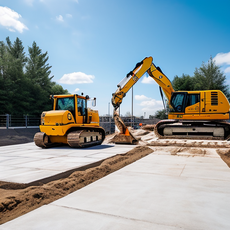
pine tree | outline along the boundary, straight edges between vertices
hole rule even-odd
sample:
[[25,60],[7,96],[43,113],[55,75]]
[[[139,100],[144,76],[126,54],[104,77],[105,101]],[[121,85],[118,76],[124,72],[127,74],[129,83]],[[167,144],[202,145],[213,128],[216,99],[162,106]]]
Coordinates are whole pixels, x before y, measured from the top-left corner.
[[50,77],[51,71],[51,67],[48,63],[48,52],[43,53],[34,41],[31,48],[30,46],[28,49],[29,54],[27,58],[20,38],[16,38],[13,45],[8,36],[6,39],[6,44],[2,41],[0,41],[0,108],[0,114],[5,114],[7,113],[11,114],[24,115],[28,114],[33,115],[40,115],[42,111],[48,110],[52,109],[51,105],[52,103],[49,97],[52,94],[68,94],[68,91],[63,89],[62,86],[51,81],[53,76]]
[[194,82],[195,82],[194,86],[194,90],[220,90],[225,94],[228,99],[230,99],[229,87],[228,86],[226,83],[226,75],[221,71],[220,67],[216,65],[214,59],[213,61],[212,56],[207,63],[202,63],[202,65],[198,70],[197,67],[194,73]]
[[31,109],[35,114],[39,114],[44,110],[46,110],[51,109],[50,104],[51,103],[49,99],[50,92],[52,85],[51,78],[52,80],[53,76],[50,77],[51,71],[51,66],[47,62],[49,58],[47,52],[43,53],[41,49],[37,46],[36,42],[33,42],[32,47],[28,48],[29,55],[28,60],[26,66],[26,73],[27,79],[29,79],[31,85],[30,90],[31,95],[31,99],[30,103],[32,107]]
[[0,114],[5,114],[10,112],[11,111],[11,107],[9,101],[8,94],[10,86],[10,82],[8,72],[9,61],[8,54],[6,47],[3,41],[0,41],[0,100]]
[[17,37],[13,45],[8,37],[6,38],[7,44],[7,49],[9,56],[9,61],[8,70],[7,74],[10,81],[10,85],[8,93],[8,97],[10,101],[11,107],[11,111],[9,111],[9,113],[14,114],[24,114],[28,111],[29,105],[27,99],[29,96],[27,89],[27,83],[23,69],[27,60],[27,59],[25,55],[24,48],[20,39],[18,38]]
[[194,82],[192,77],[188,75],[182,74],[182,76],[181,77],[175,76],[172,82],[173,87],[175,91],[183,90],[186,91],[190,91],[194,89]]

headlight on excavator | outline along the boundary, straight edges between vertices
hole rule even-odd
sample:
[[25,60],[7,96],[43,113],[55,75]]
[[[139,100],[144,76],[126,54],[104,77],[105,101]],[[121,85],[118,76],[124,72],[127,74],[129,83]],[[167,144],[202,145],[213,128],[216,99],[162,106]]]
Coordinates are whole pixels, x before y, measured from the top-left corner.
[[46,114],[44,111],[41,115],[41,125],[44,125],[45,121],[44,123],[44,118]]

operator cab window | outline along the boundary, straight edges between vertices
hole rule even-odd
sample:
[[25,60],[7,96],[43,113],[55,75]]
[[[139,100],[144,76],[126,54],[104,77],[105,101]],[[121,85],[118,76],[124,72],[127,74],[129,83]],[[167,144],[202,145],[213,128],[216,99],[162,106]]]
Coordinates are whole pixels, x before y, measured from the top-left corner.
[[188,106],[194,105],[195,104],[201,101],[200,100],[199,94],[188,94],[187,105]]
[[186,93],[175,93],[172,95],[171,104],[173,108],[173,111],[171,112],[184,112],[184,103],[186,95]]
[[65,110],[74,111],[74,98],[72,97],[68,98],[57,98],[57,103],[56,110]]
[[81,98],[77,98],[78,110],[78,114],[81,116],[86,116],[86,108],[87,110],[86,100]]
[[75,110],[74,101],[74,97],[67,97],[65,98],[57,98],[56,109],[57,110],[67,110],[71,112],[74,117],[75,117]]

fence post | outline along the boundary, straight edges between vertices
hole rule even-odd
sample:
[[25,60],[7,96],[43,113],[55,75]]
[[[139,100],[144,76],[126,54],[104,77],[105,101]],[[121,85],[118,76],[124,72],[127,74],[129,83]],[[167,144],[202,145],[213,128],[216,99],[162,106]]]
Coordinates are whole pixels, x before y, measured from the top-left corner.
[[111,117],[109,117],[109,134],[113,133],[111,131]]
[[27,127],[27,115],[25,115],[25,119],[26,129]]
[[6,129],[9,129],[9,114],[6,114]]

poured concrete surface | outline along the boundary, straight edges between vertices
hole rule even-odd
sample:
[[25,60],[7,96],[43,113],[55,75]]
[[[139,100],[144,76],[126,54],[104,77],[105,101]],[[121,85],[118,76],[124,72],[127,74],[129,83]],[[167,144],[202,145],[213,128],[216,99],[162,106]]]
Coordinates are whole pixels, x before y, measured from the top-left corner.
[[100,230],[115,229],[133,229],[158,229],[163,230],[167,229],[171,230],[180,229],[196,229],[211,230],[230,229],[230,170],[217,154],[211,154],[211,157],[197,156],[186,154],[182,156],[165,154],[165,152],[155,151],[155,152],[130,165],[95,182],[67,196],[0,226],[2,230],[21,229],[27,230],[36,229],[88,229]]
[[136,146],[126,145],[104,145],[96,146],[88,148],[81,149],[71,148],[67,146],[56,147],[54,148],[44,149],[37,147],[33,142],[31,143],[16,145],[6,146],[0,147],[0,181],[20,183],[28,184],[37,181],[41,181],[47,178],[53,177],[62,173],[76,169],[80,167],[88,165],[97,162],[115,155],[125,153],[134,148]]

